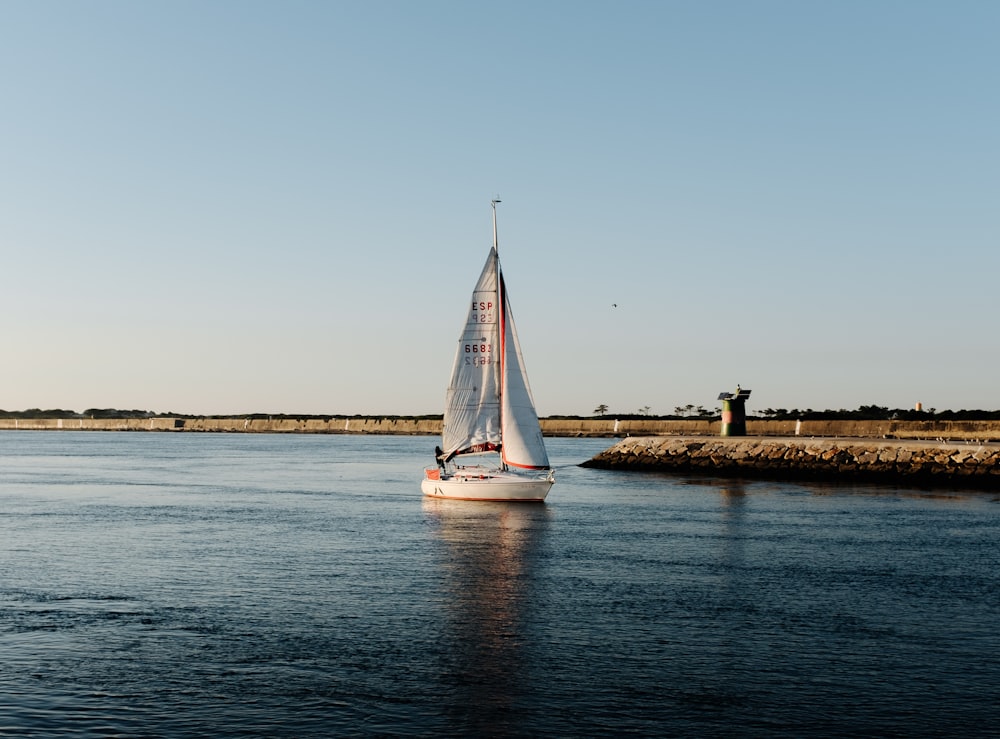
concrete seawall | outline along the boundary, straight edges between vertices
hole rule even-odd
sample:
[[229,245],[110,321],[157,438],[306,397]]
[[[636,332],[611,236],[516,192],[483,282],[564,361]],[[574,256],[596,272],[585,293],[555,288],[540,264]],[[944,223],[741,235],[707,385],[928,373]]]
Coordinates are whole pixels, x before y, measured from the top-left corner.
[[[78,418],[0,419],[0,430],[169,431],[207,432],[440,435],[442,421],[435,419],[368,417],[333,418],[186,418],[165,417],[122,419]],[[750,419],[746,422],[748,436],[776,437],[884,438],[930,440],[1000,441],[1000,421],[777,421]],[[718,437],[721,429],[720,421],[684,420],[546,419],[540,421],[545,436],[588,437],[665,436],[695,436]]]
[[737,437],[634,437],[622,440],[581,466],[617,470],[636,470],[709,474],[728,477],[874,482],[936,487],[970,487],[1000,490],[1000,443],[928,442],[898,440]]
[[410,435],[439,435],[441,431],[440,420],[368,418],[361,417],[324,419],[306,418],[279,418],[273,419],[251,418],[164,418],[101,419],[83,418],[55,419],[0,419],[0,430],[130,431],[249,433],[300,433]]

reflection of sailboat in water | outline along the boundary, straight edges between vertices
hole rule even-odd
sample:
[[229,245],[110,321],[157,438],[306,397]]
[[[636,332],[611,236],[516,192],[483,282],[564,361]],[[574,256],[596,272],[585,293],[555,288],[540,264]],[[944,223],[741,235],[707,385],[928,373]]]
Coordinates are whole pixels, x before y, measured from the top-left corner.
[[445,633],[452,643],[443,652],[442,680],[457,733],[493,736],[524,733],[520,722],[526,718],[513,708],[520,700],[543,687],[533,684],[526,668],[531,661],[525,657],[531,638],[528,615],[534,588],[533,569],[539,545],[547,528],[549,512],[546,507],[528,504],[493,502],[472,502],[424,497],[423,509],[438,526],[437,537],[443,544],[441,561],[449,622]]

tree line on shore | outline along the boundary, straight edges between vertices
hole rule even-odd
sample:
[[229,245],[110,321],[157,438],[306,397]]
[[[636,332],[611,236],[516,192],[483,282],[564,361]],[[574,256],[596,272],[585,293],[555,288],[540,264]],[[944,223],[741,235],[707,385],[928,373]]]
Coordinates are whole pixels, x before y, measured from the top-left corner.
[[[964,409],[960,410],[914,409],[893,409],[886,406],[863,405],[854,410],[842,409],[828,410],[768,408],[761,410],[746,409],[746,417],[767,420],[801,420],[806,421],[829,420],[860,420],[867,421],[890,420],[919,421],[946,420],[1000,420],[1000,410]],[[721,408],[709,410],[703,407],[690,405],[675,407],[673,415],[653,415],[648,412],[648,407],[635,412],[622,414],[609,413],[606,405],[598,406],[592,417],[611,417],[623,420],[720,420]],[[551,418],[581,418],[576,416],[554,416]]]
[[[317,414],[273,414],[263,413],[198,415],[168,412],[164,413],[143,410],[103,409],[91,408],[79,413],[74,410],[33,408],[21,411],[0,410],[0,418],[29,419],[52,418],[92,418],[96,419],[171,418],[193,419],[216,418],[322,420],[366,418],[424,420],[441,420],[442,414],[416,415]],[[917,421],[952,420],[960,421],[979,420],[1000,420],[1000,410],[937,410],[895,409],[874,405],[862,405],[857,410],[767,409],[747,412],[747,417],[768,420],[890,420]],[[544,417],[555,420],[617,419],[622,420],[719,420],[721,409],[708,410],[700,406],[689,405],[675,408],[672,415],[654,415],[646,408],[630,413],[609,413],[607,406],[599,406],[592,415],[553,415]]]

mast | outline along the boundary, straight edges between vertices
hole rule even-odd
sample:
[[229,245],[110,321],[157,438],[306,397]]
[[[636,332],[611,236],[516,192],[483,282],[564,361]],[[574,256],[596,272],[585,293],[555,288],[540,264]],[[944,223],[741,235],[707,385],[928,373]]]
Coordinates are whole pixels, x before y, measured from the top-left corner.
[[491,200],[493,224],[493,248],[496,272],[497,317],[499,330],[499,378],[497,399],[498,403],[500,434],[500,456],[502,469],[507,469],[503,451],[503,437],[505,422],[505,415],[503,409],[503,394],[505,390],[506,352],[505,340],[506,336],[505,314],[506,308],[502,273],[500,269],[498,250],[498,239],[496,206],[500,201],[498,195]]
[[502,201],[496,196],[492,201],[491,199],[493,223],[493,241],[494,249],[498,249],[497,223],[496,210],[496,205]]

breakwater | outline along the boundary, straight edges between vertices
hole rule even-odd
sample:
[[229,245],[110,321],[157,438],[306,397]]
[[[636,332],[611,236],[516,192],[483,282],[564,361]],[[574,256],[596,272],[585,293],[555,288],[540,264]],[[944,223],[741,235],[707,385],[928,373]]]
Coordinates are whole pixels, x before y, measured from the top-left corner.
[[[160,431],[169,432],[377,434],[398,435],[440,435],[442,420],[410,417],[276,417],[181,418],[177,417],[132,418],[0,418],[0,430]],[[753,437],[810,437],[932,440],[1000,441],[1000,421],[779,421],[747,419],[747,434]],[[640,419],[618,420],[611,418],[585,419],[542,418],[540,423],[545,436],[588,437],[669,436],[719,437],[721,421]]]
[[721,437],[709,439],[698,437],[634,437],[623,440],[586,462],[581,466],[618,470],[637,470],[710,474],[728,477],[752,477],[849,481],[1000,489],[1000,444],[964,442],[812,438]]

